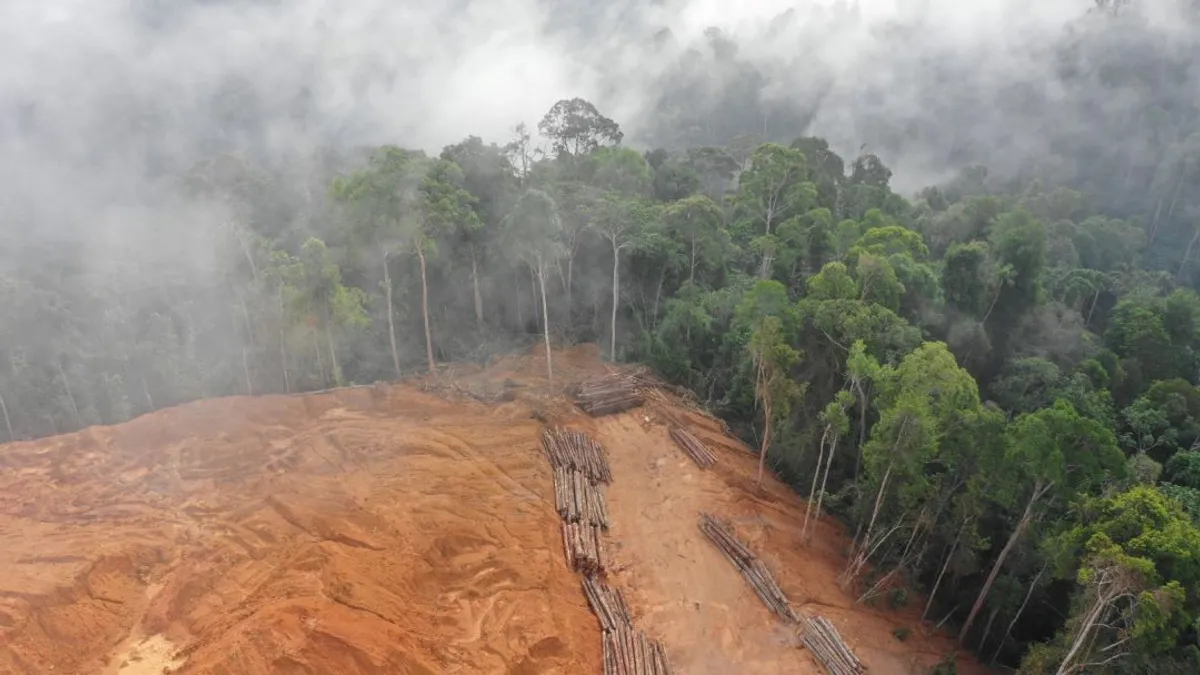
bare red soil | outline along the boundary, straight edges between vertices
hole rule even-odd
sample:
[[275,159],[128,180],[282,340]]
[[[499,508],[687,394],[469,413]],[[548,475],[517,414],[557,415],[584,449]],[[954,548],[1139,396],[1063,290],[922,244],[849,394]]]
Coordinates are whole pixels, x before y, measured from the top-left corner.
[[[446,374],[436,386],[417,382],[302,396],[237,397],[202,401],[157,412],[122,425],[0,447],[0,674],[205,674],[510,673],[517,675],[600,673],[600,634],[575,575],[565,567],[549,467],[538,447],[539,415],[586,429],[608,448],[615,479],[607,491],[616,564],[610,582],[626,591],[639,626],[662,640],[679,674],[822,673],[791,630],[779,623],[696,526],[701,510],[725,517],[772,570],[798,609],[830,617],[873,674],[923,673],[954,647],[949,638],[929,634],[914,614],[860,606],[835,583],[845,541],[838,525],[823,520],[811,545],[799,541],[805,503],[780,483],[754,487],[755,458],[740,444],[721,435],[718,423],[661,396],[642,408],[600,419],[583,418],[545,384],[541,358],[507,358],[489,368]],[[687,422],[719,454],[717,467],[701,472],[668,439],[669,421]],[[558,386],[605,369],[591,348],[556,353]],[[892,633],[906,627],[912,634],[902,643]]]

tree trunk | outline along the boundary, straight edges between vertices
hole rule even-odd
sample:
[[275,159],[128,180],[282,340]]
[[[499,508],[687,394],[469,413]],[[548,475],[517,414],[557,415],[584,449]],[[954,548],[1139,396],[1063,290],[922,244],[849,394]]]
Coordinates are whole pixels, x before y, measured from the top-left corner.
[[1170,203],[1166,216],[1166,220],[1169,222],[1173,214],[1174,209],[1176,205],[1180,190],[1182,186],[1183,178],[1183,174],[1181,173],[1178,178],[1171,202]]
[[64,388],[67,395],[77,424],[82,428],[83,426],[83,420],[74,397],[66,374],[60,362],[56,358],[56,367],[63,381]]
[[998,556],[972,608],[959,633],[958,638],[960,642],[964,640],[983,605],[998,574],[1004,563],[1031,520],[1035,504],[1053,484],[1045,485],[1039,480],[1035,484],[1032,494],[1021,519]]
[[[869,544],[871,535],[873,531],[886,489],[890,480],[890,475],[893,467],[890,461],[888,467],[881,481],[877,494],[873,509],[872,515],[867,527],[861,543],[864,547]],[[858,544],[856,541],[853,548],[858,548]]]
[[1079,630],[1068,652],[1061,663],[1056,675],[1065,675],[1073,670],[1071,663],[1082,648],[1087,642],[1093,628],[1103,613],[1110,599],[1106,593],[1098,592],[1095,601],[1081,621]]
[[1004,287],[1002,282],[987,310],[980,322],[981,324],[986,323],[995,306]]
[[613,268],[612,305],[610,339],[610,362],[615,362],[616,346],[616,326],[619,295],[619,255],[620,247],[617,246],[614,239],[613,246],[614,261]]
[[866,428],[866,419],[868,407],[868,401],[866,392],[862,382],[856,378],[853,383],[853,387],[858,395],[860,411],[859,419],[858,440],[856,451],[854,474],[854,482],[858,481],[861,465],[862,449],[865,442]]
[[689,283],[694,285],[695,270],[696,264],[696,241],[694,235],[691,239],[691,253],[689,275]]
[[283,299],[283,286],[281,283],[278,290],[280,317],[279,329],[281,366],[284,379],[286,393],[291,393],[290,378],[288,370],[286,348],[286,316]]
[[[533,300],[534,308],[535,326],[540,332],[545,325],[544,318],[548,317],[548,311],[545,307],[544,292],[542,295],[542,308],[541,316],[539,316],[538,297],[538,286],[539,280],[544,274],[544,270],[540,269],[536,272],[532,270],[530,278],[531,284],[531,296]],[[543,322],[541,326],[537,325],[539,321]]]
[[1043,566],[1030,584],[1026,595],[1018,610],[1008,625],[998,644],[996,649],[991,658],[993,664],[1000,653],[1009,635],[1025,609],[1034,591],[1037,587],[1038,582],[1047,569],[1048,563],[1044,563]]
[[977,653],[981,653],[983,650],[990,635],[990,631],[992,627],[999,610],[996,606],[989,614],[989,618],[985,625],[983,633],[979,644],[977,647]]
[[242,362],[247,391],[247,395],[253,396],[253,392],[252,381],[248,365],[247,347],[243,345],[242,350]]
[[1156,234],[1158,220],[1162,210],[1163,200],[1161,196],[1157,199],[1157,205],[1149,227],[1149,230],[1146,243],[1147,247],[1153,244]]
[[823,500],[823,497],[826,491],[828,476],[836,447],[839,439],[836,433],[830,440],[828,453],[826,458],[825,467],[818,494],[817,503],[815,509],[814,521],[820,518]]
[[920,618],[924,621],[936,597],[937,592],[954,554],[961,540],[962,535],[970,518],[964,518],[963,522],[949,551],[946,557],[928,597],[927,603]]
[[824,457],[826,441],[830,432],[830,425],[827,424],[819,443],[818,460],[814,472],[806,509],[802,530],[802,542],[807,543],[808,539],[807,534],[808,525],[814,504],[814,498],[821,472],[822,464]]
[[322,384],[326,385],[329,383],[324,366],[324,361],[322,356],[318,331],[315,325],[310,327],[314,352],[318,367],[318,374]]
[[420,266],[422,286],[422,308],[427,356],[428,367],[430,375],[436,375],[436,370],[432,345],[432,336],[429,317],[428,306],[428,289],[426,271],[426,260],[422,246],[419,243],[416,248]]
[[1090,325],[1091,319],[1095,310],[1101,290],[1100,288],[1097,288],[1086,317],[1085,320],[1085,326]]
[[252,275],[256,283],[259,281],[259,272],[248,243],[240,229],[236,224],[230,223],[230,227],[242,250],[247,261],[251,268]]
[[331,369],[335,386],[339,387],[343,385],[343,377],[336,351],[332,331],[331,320],[326,325],[326,330],[327,346],[331,364]]
[[140,377],[143,388],[143,392],[149,406],[149,410],[153,411],[155,408],[154,403],[149,390],[147,382],[144,375]]
[[771,407],[770,396],[765,396],[763,405],[765,422],[764,423],[764,435],[761,446],[757,477],[757,486],[761,487],[765,466],[765,462],[771,439],[771,432],[772,428],[771,419]]
[[539,287],[540,287],[544,329],[543,330],[548,380],[552,386],[553,383],[553,375],[551,345],[549,336],[548,323],[548,316],[544,278],[545,274],[541,264],[538,265],[537,276]]
[[568,324],[570,325],[573,311],[573,263],[575,254],[573,249],[571,253],[567,258],[566,296]]
[[[661,295],[665,279],[666,266],[663,266],[660,271],[660,278],[656,288],[655,296],[652,313],[651,322],[652,331],[657,330],[658,313]],[[686,331],[685,339],[690,343],[690,324]]]
[[483,305],[479,281],[477,255],[476,249],[472,245],[471,250],[472,274],[474,304],[477,326],[482,327],[483,323]]
[[246,327],[248,339],[252,348],[257,346],[256,345],[253,328],[247,301],[244,293],[239,288],[238,293]]
[[1190,258],[1194,247],[1198,239],[1200,239],[1200,223],[1196,223],[1194,234],[1185,250],[1183,259],[1181,263],[1176,276],[1177,280],[1182,279],[1183,273],[1190,261]]
[[388,264],[388,252],[385,250],[383,258],[386,311],[387,318],[391,353],[394,368],[397,378],[401,378],[402,376],[397,346],[394,319],[393,296],[393,287]]
[[521,298],[522,294],[521,289],[521,283],[519,271],[515,271],[515,295],[517,322],[518,333],[522,332],[525,328],[523,320],[521,305]]
[[761,487],[767,452],[769,447],[771,432],[771,407],[772,403],[768,383],[766,379],[766,369],[762,359],[765,355],[761,355],[757,364],[756,381],[756,390],[757,398],[761,401],[764,412],[764,436],[761,443],[757,477],[757,486]]
[[11,442],[16,440],[6,403],[2,395],[0,395],[0,409],[3,413],[4,418],[8,435],[8,441]]

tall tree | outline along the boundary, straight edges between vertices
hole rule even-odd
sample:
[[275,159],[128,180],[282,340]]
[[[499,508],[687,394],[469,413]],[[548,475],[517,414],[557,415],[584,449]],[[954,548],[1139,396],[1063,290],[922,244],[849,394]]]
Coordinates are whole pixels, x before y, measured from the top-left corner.
[[[365,293],[360,289],[344,284],[340,270],[323,241],[311,237],[301,249],[300,261],[302,276],[302,283],[298,300],[307,310],[307,321],[314,331],[314,342],[316,338],[315,330],[319,326],[325,336],[333,382],[337,387],[344,384],[342,363],[336,347],[335,333],[364,327],[369,321],[364,309]],[[316,351],[319,359],[319,346]]]
[[422,287],[422,305],[429,372],[435,374],[432,331],[430,325],[428,302],[428,288],[426,256],[427,252],[436,252],[436,237],[460,227],[463,232],[474,232],[481,226],[479,219],[473,208],[476,199],[462,187],[464,177],[461,168],[453,162],[445,159],[432,162],[427,168],[419,186],[419,204],[422,226],[416,231],[412,247],[417,253],[420,264]]
[[1013,472],[1010,483],[996,482],[997,497],[1006,494],[1019,500],[1024,495],[1024,508],[1006,543],[997,556],[988,575],[959,631],[959,640],[965,639],[1008,557],[1034,520],[1048,504],[1069,499],[1073,495],[1092,491],[1113,477],[1124,475],[1125,462],[1112,431],[1097,421],[1081,416],[1073,406],[1061,400],[1050,407],[1023,415],[1015,421],[1008,431],[1006,466]]
[[505,236],[504,245],[511,258],[522,262],[532,270],[538,282],[542,302],[544,342],[548,380],[553,383],[553,371],[549,317],[547,308],[545,280],[549,267],[563,255],[563,248],[557,237],[560,231],[559,217],[556,204],[548,194],[541,190],[530,189],[520,196],[510,214],[505,218],[504,225]]
[[763,254],[759,274],[763,279],[769,275],[774,255],[776,228],[787,219],[807,212],[816,200],[817,190],[815,185],[807,180],[807,166],[804,155],[800,151],[769,143],[757,147],[750,159],[750,167],[738,177],[738,191],[735,202],[740,212],[750,221],[756,232],[755,245]]
[[610,330],[610,361],[616,361],[617,327],[617,318],[620,301],[620,252],[633,243],[639,234],[655,216],[656,209],[641,200],[628,199],[615,192],[611,192],[602,199],[593,213],[590,226],[610,244],[613,258],[612,279],[612,300]]
[[495,236],[500,223],[509,210],[516,197],[518,177],[509,155],[504,149],[494,144],[485,144],[479,137],[471,136],[461,142],[444,148],[441,157],[459,165],[463,172],[463,187],[477,200],[474,207],[478,220],[462,219],[456,226],[460,243],[466,247],[470,258],[472,274],[472,294],[477,326],[482,326],[484,319],[484,301],[481,286],[481,266],[485,264],[484,257]]
[[724,214],[718,205],[705,195],[695,195],[666,205],[663,214],[663,220],[669,234],[673,237],[684,242],[688,251],[688,282],[696,284],[696,270],[701,263],[713,264],[718,262],[722,246]]
[[572,99],[563,99],[554,104],[538,124],[539,133],[551,140],[556,155],[560,157],[578,157],[589,153],[605,145],[619,145],[624,135],[617,123],[601,114],[592,103],[577,97]]
[[[393,146],[386,146],[373,153],[366,168],[348,176],[335,179],[330,190],[336,200],[347,207],[353,225],[362,238],[380,248],[387,320],[392,363],[398,378],[402,373],[396,338],[392,278],[390,272],[392,252],[411,252],[420,255],[422,267],[422,282],[425,286],[424,264],[425,236],[422,230],[419,189],[426,161],[422,153],[409,151]],[[434,370],[430,335],[427,329],[427,351],[430,372]],[[424,317],[427,326],[428,317],[425,311]]]

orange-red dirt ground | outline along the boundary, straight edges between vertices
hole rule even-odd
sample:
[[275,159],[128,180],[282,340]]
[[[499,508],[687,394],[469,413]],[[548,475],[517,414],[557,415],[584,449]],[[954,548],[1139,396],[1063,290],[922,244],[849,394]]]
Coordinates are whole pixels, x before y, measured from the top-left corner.
[[[668,395],[654,395],[644,407],[598,420],[582,416],[555,390],[606,369],[592,348],[556,352],[556,389],[548,388],[540,356],[504,358],[486,369],[459,369],[431,381],[344,389],[322,394],[206,400],[149,414],[123,425],[0,447],[0,674],[227,674],[477,673],[527,675],[601,673],[601,637],[575,574],[566,569],[549,465],[538,447],[539,417],[583,428],[607,447],[615,479],[606,492],[613,525],[608,535],[615,562],[610,582],[625,590],[639,627],[662,640],[679,675],[821,673],[821,668],[696,527],[700,510],[730,519],[741,538],[765,560],[798,610],[830,617],[872,674],[924,673],[955,645],[921,625],[913,611],[882,611],[859,605],[835,583],[845,538],[836,524],[822,520],[811,546],[800,543],[805,502],[780,483],[754,488],[755,457],[721,432],[719,423],[683,406]],[[717,467],[701,472],[668,439],[671,420],[686,423],[719,454]],[[892,633],[901,626],[912,632],[902,643]],[[963,660],[959,673],[978,671]]]

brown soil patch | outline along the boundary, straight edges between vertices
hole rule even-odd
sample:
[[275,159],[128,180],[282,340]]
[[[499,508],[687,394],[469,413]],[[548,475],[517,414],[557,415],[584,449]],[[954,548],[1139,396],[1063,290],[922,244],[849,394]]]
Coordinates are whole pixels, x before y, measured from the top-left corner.
[[[701,509],[728,517],[773,570],[797,606],[831,617],[873,673],[918,672],[951,648],[944,638],[923,636],[913,616],[858,607],[834,583],[842,538],[834,526],[823,522],[814,548],[798,544],[803,502],[777,483],[763,493],[752,488],[753,457],[719,433],[719,426],[662,401],[621,415],[593,420],[581,417],[546,387],[540,357],[505,358],[487,369],[462,369],[439,385],[417,382],[304,396],[238,397],[203,401],[154,413],[125,424],[0,448],[0,674],[270,673],[541,674],[600,673],[600,633],[575,576],[564,564],[549,467],[538,448],[538,415],[585,426],[609,448],[615,479],[608,492],[618,566],[614,583],[626,590],[640,627],[662,638],[679,673],[816,673],[816,666],[696,527]],[[716,469],[702,473],[668,440],[666,416],[691,418],[701,438],[722,443]],[[555,354],[559,384],[604,370],[592,348]],[[914,629],[902,644],[890,632],[900,624]]]

